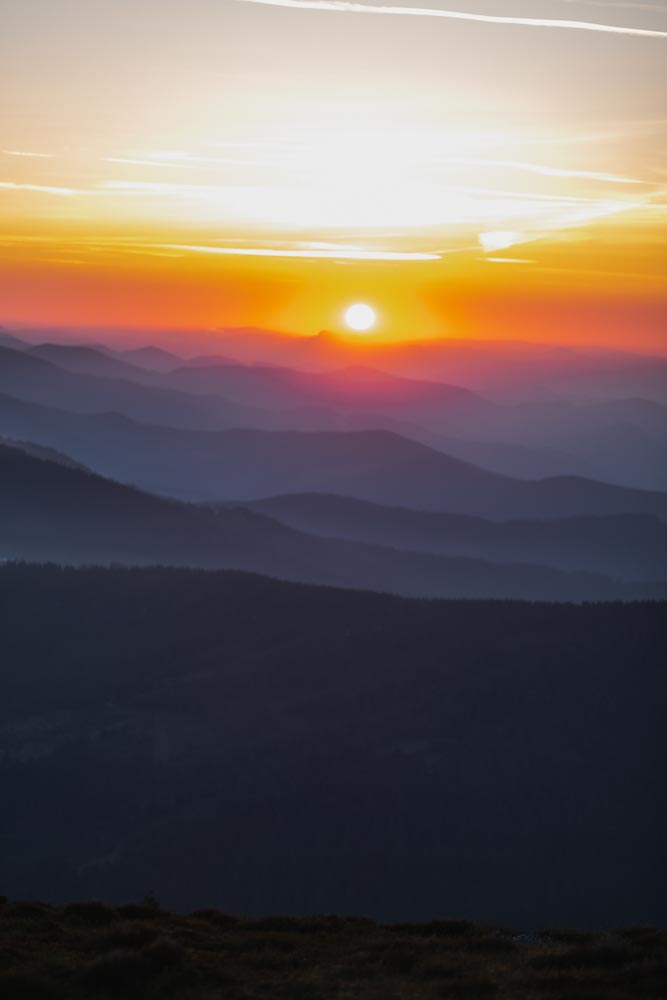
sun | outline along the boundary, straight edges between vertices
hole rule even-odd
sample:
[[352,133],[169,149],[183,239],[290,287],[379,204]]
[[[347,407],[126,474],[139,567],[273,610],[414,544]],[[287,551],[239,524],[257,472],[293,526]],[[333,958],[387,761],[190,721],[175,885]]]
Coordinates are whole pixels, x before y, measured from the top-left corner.
[[374,309],[369,305],[365,303],[355,303],[347,308],[345,312],[345,321],[349,328],[357,332],[364,332],[370,329],[375,325],[376,319],[376,314]]

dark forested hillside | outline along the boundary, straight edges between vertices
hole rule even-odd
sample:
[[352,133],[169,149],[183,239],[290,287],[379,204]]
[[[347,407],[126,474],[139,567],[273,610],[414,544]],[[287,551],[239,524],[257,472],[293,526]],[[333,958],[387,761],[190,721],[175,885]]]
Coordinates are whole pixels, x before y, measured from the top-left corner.
[[128,899],[152,892],[174,907],[213,905],[240,912],[351,912],[403,919],[451,914],[525,925],[665,922],[665,796],[659,769],[665,754],[665,605],[657,603],[582,605],[419,601],[286,584],[240,574],[158,569],[104,570],[7,565],[0,569],[0,624],[3,667],[0,677],[0,796],[10,823],[3,835],[0,883],[12,897]]

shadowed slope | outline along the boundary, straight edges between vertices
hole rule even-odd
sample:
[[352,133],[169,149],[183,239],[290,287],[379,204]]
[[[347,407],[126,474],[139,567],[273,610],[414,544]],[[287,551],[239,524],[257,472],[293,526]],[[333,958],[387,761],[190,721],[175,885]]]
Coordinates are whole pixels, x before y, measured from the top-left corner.
[[272,432],[253,430],[203,432],[141,424],[117,414],[73,414],[0,396],[0,433],[60,449],[106,475],[155,491],[190,500],[255,500],[276,494],[299,492],[323,492],[355,497],[378,503],[445,512],[468,513],[499,520],[513,518],[554,518],[579,515],[643,513],[667,518],[667,494],[618,487],[578,477],[560,477],[528,482],[490,472],[386,431],[344,432]]
[[297,529],[315,534],[373,543],[417,551],[454,554],[502,560],[527,560],[568,569],[586,569],[640,579],[657,579],[667,576],[667,523],[643,514],[558,519],[549,521],[516,521],[494,522],[464,515],[432,513],[377,505],[349,498],[313,493],[280,496],[254,502],[249,506]]
[[661,596],[667,592],[664,584],[622,584],[596,574],[563,572],[531,564],[500,565],[487,560],[440,556],[393,550],[374,545],[327,540],[300,533],[265,516],[242,508],[203,508],[155,497],[78,469],[43,460],[18,449],[0,445],[0,551],[4,557],[79,563],[164,564],[254,570],[284,579],[394,592],[409,596],[473,596],[563,600],[607,599]]
[[65,345],[48,342],[26,348],[26,354],[52,363],[71,372],[96,376],[125,379],[149,384],[156,381],[155,376],[140,367],[122,360],[101,349],[85,345]]

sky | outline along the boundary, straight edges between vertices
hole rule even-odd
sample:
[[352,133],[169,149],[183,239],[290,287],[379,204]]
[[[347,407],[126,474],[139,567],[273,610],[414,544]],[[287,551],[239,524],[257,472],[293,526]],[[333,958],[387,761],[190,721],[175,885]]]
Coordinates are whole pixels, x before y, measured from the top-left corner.
[[622,0],[460,0],[395,4],[322,0],[0,0],[0,322],[8,326],[54,325],[79,328],[204,329],[257,326],[303,334],[342,329],[349,303],[369,302],[378,314],[370,335],[379,339],[461,336],[587,343],[667,353],[665,264],[667,207],[667,2]]

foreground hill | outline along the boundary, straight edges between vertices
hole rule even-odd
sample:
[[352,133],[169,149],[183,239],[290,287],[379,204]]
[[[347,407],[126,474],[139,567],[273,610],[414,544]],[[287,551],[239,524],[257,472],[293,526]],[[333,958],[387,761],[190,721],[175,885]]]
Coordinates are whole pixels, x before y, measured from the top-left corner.
[[308,493],[273,497],[253,502],[250,507],[298,530],[324,536],[366,542],[416,551],[509,561],[524,560],[567,569],[583,569],[615,575],[630,579],[659,579],[667,576],[667,523],[647,515],[626,515],[570,518],[542,521],[512,521],[496,522],[464,515],[434,513],[380,505],[338,496]]
[[59,907],[27,902],[6,902],[0,906],[0,927],[8,953],[0,974],[2,996],[50,1000],[104,997],[173,998],[243,1000],[270,998],[321,1000],[375,1000],[392,997],[400,1000],[482,1000],[496,997],[508,1000],[586,997],[614,1000],[663,1000],[667,986],[667,932],[642,926],[598,933],[561,929],[524,933],[452,918],[426,923],[379,924],[366,918],[326,916],[303,918],[277,916],[254,920],[239,918],[210,908],[184,915],[163,910],[150,898],[142,903],[111,906],[98,902],[75,902]]
[[211,904],[239,913],[361,913],[385,919],[425,919],[445,913],[517,926],[614,926],[667,920],[664,850],[667,827],[664,805],[666,616],[664,603],[560,605],[463,601],[426,602],[283,583],[241,574],[159,569],[69,569],[7,565],[0,568],[0,632],[4,644],[0,682],[0,798],[11,823],[1,824],[0,883],[10,897],[58,899],[103,898],[120,901],[154,891],[165,904],[185,909]]
[[62,450],[105,475],[154,491],[188,500],[209,501],[231,500],[246,501],[282,493],[321,492],[350,496],[382,504],[453,513],[466,513],[497,520],[523,518],[533,519],[632,513],[650,514],[667,520],[667,494],[621,487],[579,477],[554,477],[532,481],[495,474],[388,431],[330,432],[269,431],[234,429],[210,433],[142,424],[117,414],[76,414],[0,395],[0,433]]
[[208,508],[166,500],[98,476],[84,468],[68,465],[63,456],[26,445],[15,447],[0,443],[0,555],[5,558],[83,564],[157,564],[252,570],[287,580],[394,592],[406,596],[515,598],[557,600],[630,599],[667,596],[667,584],[658,582],[625,584],[602,575],[585,572],[564,572],[526,562],[503,565],[484,559],[473,559],[404,551],[356,542],[339,542],[304,534],[266,516],[240,507]]

